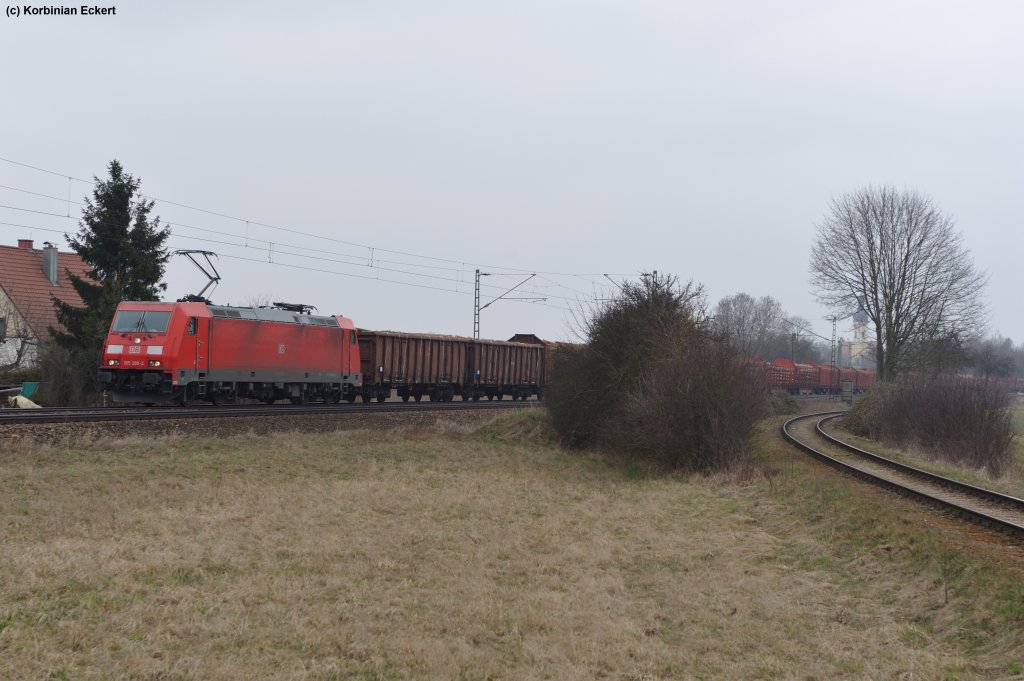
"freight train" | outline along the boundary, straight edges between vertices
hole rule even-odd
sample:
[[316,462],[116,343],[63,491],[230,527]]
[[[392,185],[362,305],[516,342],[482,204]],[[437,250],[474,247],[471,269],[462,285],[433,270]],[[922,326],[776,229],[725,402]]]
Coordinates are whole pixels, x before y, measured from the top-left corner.
[[788,359],[779,359],[769,362],[756,358],[750,358],[749,363],[762,373],[765,381],[772,392],[798,394],[835,394],[840,392],[844,383],[848,382],[854,392],[863,392],[876,384],[876,372],[870,369],[844,368],[828,365],[823,365],[812,362],[796,363]]
[[[509,341],[477,340],[461,337],[358,329],[348,317],[315,315],[308,306],[277,303],[272,307],[239,307],[214,305],[204,301],[126,302],[119,304],[108,334],[97,378],[101,388],[109,392],[115,401],[147,404],[170,403],[187,404],[196,399],[218,404],[253,399],[269,404],[283,399],[293,402],[384,401],[394,394],[404,401],[427,399],[434,401],[497,399],[542,399],[552,373],[553,356],[563,344],[545,342],[530,334],[518,334]],[[875,385],[875,371],[779,360],[770,362],[752,357],[747,361],[759,370],[772,393],[825,394],[838,393],[847,380],[855,393],[864,391]]]
[[547,366],[544,344],[485,341],[451,336],[423,335],[357,329],[349,317],[312,315],[310,306],[275,303],[274,307],[240,307],[213,305],[206,302],[126,302],[119,304],[107,337],[97,382],[119,402],[189,404],[194,398],[215,403],[233,403],[241,399],[255,399],[269,404],[283,399],[298,403],[385,400],[394,392],[402,399],[450,401],[457,395],[466,400],[543,397]]

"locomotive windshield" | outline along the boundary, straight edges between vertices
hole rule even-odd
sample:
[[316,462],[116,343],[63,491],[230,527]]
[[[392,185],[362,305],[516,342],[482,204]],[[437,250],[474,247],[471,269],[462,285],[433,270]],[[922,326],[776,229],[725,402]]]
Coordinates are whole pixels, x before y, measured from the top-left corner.
[[112,331],[116,333],[165,333],[171,313],[171,311],[152,311],[125,310],[118,313],[114,320]]

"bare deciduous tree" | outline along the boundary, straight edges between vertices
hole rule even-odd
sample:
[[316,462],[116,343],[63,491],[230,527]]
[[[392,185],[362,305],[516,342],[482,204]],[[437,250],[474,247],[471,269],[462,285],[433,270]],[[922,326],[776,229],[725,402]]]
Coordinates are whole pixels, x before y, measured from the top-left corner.
[[35,363],[39,341],[12,303],[6,302],[0,306],[0,320],[2,320],[3,332],[0,336],[0,370],[8,371],[24,369]]
[[780,302],[771,296],[763,296],[756,299],[745,292],[722,298],[715,306],[712,319],[714,330],[724,336],[735,351],[743,356],[758,356],[769,360],[781,357],[794,357],[798,361],[820,361],[828,356],[827,346],[824,353],[806,331],[811,324],[799,317],[787,315],[783,309]]
[[770,296],[763,296],[757,300],[744,292],[720,299],[714,310],[714,328],[728,338],[730,345],[743,355],[756,355],[764,353],[772,338],[783,332],[782,326],[785,315],[780,302]]
[[952,220],[941,213],[932,200],[914,191],[899,191],[891,187],[870,187],[834,198],[824,219],[817,227],[810,268],[818,299],[845,316],[863,308],[875,328],[877,373],[884,381],[909,368],[933,367],[943,363],[981,329],[985,314],[980,295],[988,278],[974,268],[971,256]]
[[976,375],[988,377],[993,376],[1011,376],[1016,373],[1024,347],[1017,349],[1010,338],[995,336],[976,341],[969,349],[971,365]]

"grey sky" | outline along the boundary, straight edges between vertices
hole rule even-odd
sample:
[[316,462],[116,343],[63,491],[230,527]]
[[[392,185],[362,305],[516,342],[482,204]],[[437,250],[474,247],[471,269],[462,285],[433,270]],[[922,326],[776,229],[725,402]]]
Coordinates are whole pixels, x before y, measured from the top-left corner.
[[[317,305],[321,312],[348,314],[362,327],[472,334],[472,272],[475,265],[561,273],[633,273],[655,269],[705,283],[711,301],[736,292],[773,296],[827,337],[831,329],[808,284],[809,241],[831,195],[872,183],[919,189],[954,217],[979,268],[989,272],[990,328],[1022,342],[1020,202],[1024,180],[1022,2],[759,2],[706,4],[675,2],[342,2],[304,3],[132,2],[118,3],[116,17],[0,17],[0,156],[83,179],[102,174],[116,156],[153,196],[233,216],[406,254],[373,251],[375,268],[329,261],[371,262],[369,249],[249,225],[249,248],[199,241],[194,236],[245,244],[245,223],[158,202],[156,212],[173,227],[175,248],[205,248],[222,253],[217,302],[241,303],[256,295]],[[610,290],[605,278],[548,274],[523,286],[549,296],[545,304],[500,301],[482,313],[483,336],[502,338],[519,331],[566,339],[573,298]],[[75,230],[72,220],[0,208],[0,221],[39,228],[0,226],[0,243],[59,237],[43,228]],[[68,194],[68,180],[0,162],[0,184],[61,197]],[[66,214],[67,203],[0,188],[0,204]],[[175,262],[168,270],[169,298],[199,289],[203,283],[188,263]],[[437,286],[460,294],[283,267],[283,263]],[[484,302],[522,279],[485,277]],[[72,199],[79,200],[90,188],[72,181]],[[380,265],[443,279],[382,271]],[[182,226],[234,233],[231,238]]]

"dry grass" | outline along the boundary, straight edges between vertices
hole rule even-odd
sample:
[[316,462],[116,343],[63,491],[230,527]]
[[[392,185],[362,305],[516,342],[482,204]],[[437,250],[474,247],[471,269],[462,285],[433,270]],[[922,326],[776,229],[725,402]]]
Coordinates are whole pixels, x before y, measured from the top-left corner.
[[388,432],[111,442],[80,449],[28,449],[0,454],[0,679],[331,679],[994,678],[1020,672],[1024,597],[1006,589],[1021,583],[1019,566],[1000,552],[952,553],[947,532],[922,530],[927,514],[807,463],[775,439],[771,422],[761,435],[761,467],[697,480],[652,477],[640,469],[553,449],[538,414],[521,414],[474,431],[462,426]]
[[1013,403],[1011,415],[1015,435],[1012,443],[1013,455],[1010,463],[1000,475],[993,475],[983,467],[975,468],[954,465],[942,460],[933,452],[917,446],[911,446],[900,448],[855,435],[841,426],[832,428],[835,435],[852,444],[903,463],[944,476],[1018,497],[1024,498],[1024,397],[1017,397]]

